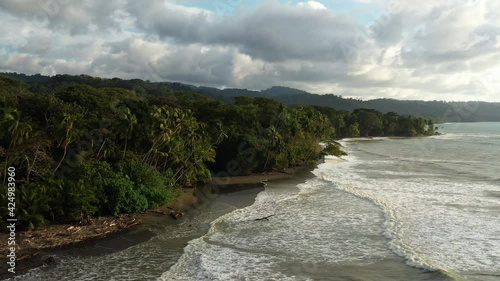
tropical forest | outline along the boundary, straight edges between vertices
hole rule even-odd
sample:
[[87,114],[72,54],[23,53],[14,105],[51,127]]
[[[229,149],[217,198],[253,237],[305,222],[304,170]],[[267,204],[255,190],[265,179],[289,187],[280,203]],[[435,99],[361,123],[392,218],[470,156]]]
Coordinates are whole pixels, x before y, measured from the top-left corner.
[[[272,171],[314,163],[324,154],[342,155],[342,149],[334,140],[355,137],[393,136],[410,137],[436,134],[433,122],[427,119],[362,108],[349,111],[314,105],[295,104],[287,105],[267,97],[236,97],[230,101],[216,99],[192,89],[180,89],[169,84],[138,80],[106,79],[87,76],[58,75],[50,77],[29,76],[23,81],[1,74],[0,79],[0,160],[2,186],[0,210],[2,216],[7,218],[7,176],[9,167],[16,167],[16,208],[20,227],[32,229],[56,222],[84,222],[95,216],[142,212],[171,201],[181,194],[183,186],[206,182],[213,178],[235,176]],[[321,150],[320,143],[325,144]]]

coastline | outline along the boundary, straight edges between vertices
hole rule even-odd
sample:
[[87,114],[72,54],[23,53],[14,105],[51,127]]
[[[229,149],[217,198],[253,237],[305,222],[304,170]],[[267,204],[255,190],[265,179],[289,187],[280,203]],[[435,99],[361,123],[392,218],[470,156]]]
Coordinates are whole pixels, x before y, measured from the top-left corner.
[[[308,165],[292,168],[288,168],[281,172],[277,171],[226,178],[216,178],[197,188],[184,188],[184,193],[173,201],[157,208],[148,210],[143,213],[129,214],[123,214],[116,216],[97,217],[93,219],[92,224],[82,226],[75,224],[53,224],[42,229],[23,231],[19,231],[16,239],[18,243],[16,265],[16,273],[12,274],[7,271],[6,259],[2,258],[2,266],[0,266],[0,279],[8,278],[41,266],[57,264],[57,259],[53,256],[58,252],[74,248],[84,248],[88,245],[126,235],[139,227],[157,223],[168,223],[173,224],[181,220],[184,215],[189,215],[190,211],[198,209],[206,201],[227,193],[242,193],[244,197],[254,196],[252,198],[236,199],[245,201],[235,204],[241,207],[251,204],[260,190],[255,194],[241,192],[247,189],[263,187],[264,182],[285,179],[290,179],[296,176],[299,172],[312,170],[313,166]],[[152,234],[147,234],[145,238],[138,239],[131,246],[151,238]],[[0,233],[0,239],[7,241],[8,234]],[[216,196],[206,196],[206,191],[198,191],[204,188],[211,194]],[[0,248],[7,253],[7,243]]]
[[[174,220],[181,217],[176,214],[184,214],[185,210],[181,207],[196,204],[197,201],[193,194],[194,188],[184,188],[184,193],[173,201],[157,208],[148,210],[143,213],[127,214],[122,214],[115,216],[105,216],[93,218],[89,225],[79,225],[74,223],[54,224],[48,226],[40,229],[19,231],[17,232],[16,241],[17,246],[16,255],[16,275],[21,272],[47,264],[48,265],[58,262],[50,255],[50,252],[61,250],[121,234],[131,230],[135,227],[145,223],[149,223],[161,220]],[[12,274],[7,271],[6,258],[2,256],[0,268],[0,278]],[[5,242],[0,248],[2,252],[7,253],[8,246]],[[7,241],[8,233],[0,233],[0,239]]]
[[206,184],[213,185],[224,186],[228,186],[238,184],[252,184],[261,183],[266,181],[273,180],[286,179],[291,178],[301,171],[311,168],[310,165],[298,166],[300,167],[287,168],[282,171],[274,171],[262,173],[255,173],[250,175],[244,176],[224,177],[214,178]]

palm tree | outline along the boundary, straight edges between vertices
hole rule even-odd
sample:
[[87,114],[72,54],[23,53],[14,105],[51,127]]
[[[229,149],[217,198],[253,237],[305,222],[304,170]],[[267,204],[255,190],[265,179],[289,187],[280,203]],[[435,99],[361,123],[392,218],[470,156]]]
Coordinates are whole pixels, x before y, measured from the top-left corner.
[[[7,137],[10,141],[7,150],[8,151],[13,147],[18,145],[29,139],[30,133],[32,131],[32,127],[26,122],[22,122],[21,112],[16,108],[9,108],[5,110],[0,123],[0,128],[2,128],[2,132],[0,132],[3,136],[3,132],[7,132]],[[9,154],[5,153],[5,159],[4,172],[6,173],[8,165],[8,158]],[[4,184],[7,178],[8,177],[4,177]]]
[[270,148],[268,146],[268,152],[267,150],[268,155],[263,169],[265,171],[266,168],[271,156],[272,152],[277,152],[278,154],[282,150],[284,145],[282,141],[282,138],[280,134],[274,126],[270,126],[267,130],[269,138],[269,142]]
[[128,107],[124,113],[123,113],[121,121],[122,135],[122,136],[125,140],[124,148],[122,157],[122,161],[125,157],[125,156],[127,148],[128,139],[129,139],[135,127],[138,123],[136,116],[131,112],[129,108]]
[[5,111],[1,123],[1,127],[5,129],[5,130],[9,135],[10,140],[9,145],[9,149],[13,147],[22,143],[28,139],[31,131],[32,131],[32,127],[28,123],[21,121],[21,113],[17,108],[12,108]]
[[165,117],[164,111],[162,107],[153,106],[152,110],[150,114],[150,119],[148,119],[148,128],[147,132],[150,138],[148,138],[151,142],[151,146],[148,151],[144,154],[143,158],[142,163],[149,164],[150,159],[154,153],[157,149],[157,147],[161,141],[168,142],[170,138],[171,131],[167,125],[168,117],[169,116]]
[[75,116],[65,112],[64,111],[62,121],[58,124],[58,129],[62,136],[60,141],[59,142],[59,147],[64,146],[64,152],[62,157],[58,164],[54,170],[54,172],[56,172],[66,157],[68,145],[74,141],[78,138],[78,133],[74,128],[74,123],[76,119],[76,117]]

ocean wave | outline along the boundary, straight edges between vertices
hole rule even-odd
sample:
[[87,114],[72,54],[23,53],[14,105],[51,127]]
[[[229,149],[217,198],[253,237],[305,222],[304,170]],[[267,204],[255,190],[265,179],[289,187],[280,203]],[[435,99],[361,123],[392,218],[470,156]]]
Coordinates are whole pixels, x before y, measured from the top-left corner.
[[[263,192],[259,193],[253,205],[230,213],[215,220],[206,236],[190,242],[183,255],[159,280],[310,280],[319,266],[370,263],[374,260],[396,255],[403,258],[409,266],[439,273],[455,280],[461,280],[461,270],[495,271],[495,265],[488,256],[500,255],[500,242],[486,239],[500,230],[493,218],[499,211],[488,207],[499,203],[496,196],[482,197],[471,196],[485,189],[495,191],[500,189],[494,184],[464,182],[459,184],[436,174],[409,170],[404,172],[388,168],[402,163],[397,159],[373,159],[366,161],[357,156],[359,151],[343,157],[330,156],[312,172],[317,176],[295,186],[277,187],[275,183],[269,184]],[[295,263],[298,268],[279,268],[283,264]],[[430,163],[445,164],[438,159],[422,159]],[[471,207],[459,208],[449,205],[457,203]],[[484,206],[479,212],[471,212],[470,208]],[[378,173],[378,179],[369,178],[367,174]],[[356,148],[358,144],[348,143],[347,148]],[[266,216],[269,220],[255,221]],[[384,166],[379,169],[371,169],[378,166]]]
[[[335,194],[328,188],[331,183],[318,178],[312,178],[295,186],[277,187],[275,182],[258,195],[253,205],[246,208],[234,211],[214,221],[206,235],[189,243],[182,257],[169,271],[165,272],[159,280],[311,280],[319,267],[346,264],[368,264],[387,255],[383,239],[372,241],[379,235],[382,218],[371,204],[364,203],[366,210],[359,208],[360,199],[346,194]],[[287,267],[280,269],[282,265],[291,263],[298,265],[291,268]],[[259,221],[255,220],[267,216],[269,220]],[[334,162],[338,159],[326,159],[327,163]],[[363,233],[355,239],[353,233]],[[345,206],[341,208],[331,208],[340,205]]]
[[[457,184],[446,180],[436,181],[430,187],[428,179],[420,178],[422,174],[416,173],[417,177],[408,181],[390,177],[376,182],[362,175],[358,167],[365,162],[351,154],[346,162],[334,165],[323,164],[313,172],[319,177],[335,183],[337,188],[369,201],[378,206],[384,211],[385,218],[384,227],[384,235],[388,240],[388,248],[396,254],[406,259],[408,265],[419,268],[440,271],[456,279],[462,278],[457,272],[467,269],[495,270],[494,262],[485,255],[484,251],[489,252],[492,256],[500,254],[498,250],[486,248],[475,249],[470,240],[463,240],[463,235],[473,235],[477,238],[476,244],[478,248],[494,243],[487,238],[499,230],[490,207],[484,207],[480,213],[463,210],[459,213],[451,213],[448,207],[444,206],[445,202],[466,202],[474,206],[482,205],[493,206],[498,203],[493,199],[477,198],[471,197],[471,183]],[[472,185],[472,190],[485,188],[483,184]],[[461,230],[453,229],[461,224],[466,229]],[[473,223],[469,220],[474,216]],[[430,216],[428,221],[425,216]]]

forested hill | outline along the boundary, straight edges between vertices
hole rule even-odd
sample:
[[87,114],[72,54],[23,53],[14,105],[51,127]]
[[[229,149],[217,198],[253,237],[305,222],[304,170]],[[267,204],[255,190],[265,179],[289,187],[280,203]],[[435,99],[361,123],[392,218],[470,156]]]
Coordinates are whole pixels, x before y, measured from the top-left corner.
[[395,112],[399,114],[408,114],[425,118],[430,118],[437,122],[500,122],[500,103],[476,102],[456,102],[434,101],[405,100],[387,99],[376,99],[365,101],[357,99],[347,98],[338,95],[330,94],[321,95],[309,93],[301,90],[285,87],[280,87],[276,86],[262,91],[256,91],[237,89],[221,89],[206,87],[198,87],[176,83],[172,83],[172,86],[177,87],[186,88],[206,94],[218,99],[229,101],[238,96],[270,97],[286,104],[300,104],[324,106],[330,107],[339,110],[346,110],[350,111],[361,108],[365,108],[374,109],[385,113],[390,112]]
[[[12,184],[7,185],[7,175],[15,175],[17,218],[20,226],[31,228],[43,225],[49,222],[74,221],[87,222],[91,216],[138,212],[161,205],[173,199],[183,185],[206,181],[213,177],[224,177],[276,171],[309,163],[315,163],[322,153],[341,154],[339,146],[333,140],[338,138],[368,136],[422,136],[436,134],[432,120],[393,113],[383,113],[370,109],[357,109],[351,112],[337,110],[327,107],[305,105],[289,106],[268,97],[236,97],[233,102],[227,103],[193,91],[187,86],[151,82],[139,80],[104,79],[87,76],[58,75],[53,77],[35,76],[24,76],[26,82],[0,74],[0,182],[0,215],[6,218],[8,214],[7,196]],[[318,142],[327,142],[327,151],[321,151]],[[6,231],[5,222],[0,222],[0,227]]]
[[56,87],[64,83],[85,83],[97,87],[116,87],[139,90],[146,92],[161,94],[160,85],[167,85],[170,89],[194,91],[205,94],[217,99],[229,102],[234,102],[234,98],[239,96],[256,97],[270,97],[287,105],[299,104],[325,106],[340,110],[350,111],[361,108],[374,109],[384,113],[393,112],[403,115],[407,114],[432,119],[436,122],[500,122],[500,103],[474,102],[457,102],[379,99],[365,101],[357,99],[347,98],[338,95],[330,94],[321,95],[313,94],[301,90],[285,87],[274,87],[260,91],[255,91],[243,89],[221,89],[177,83],[148,83],[138,79],[131,80],[111,79],[96,79],[83,75],[77,76],[61,75],[51,78],[47,76],[37,75],[28,76],[23,74],[11,73],[4,73],[12,77],[34,85],[46,84],[41,87]]

